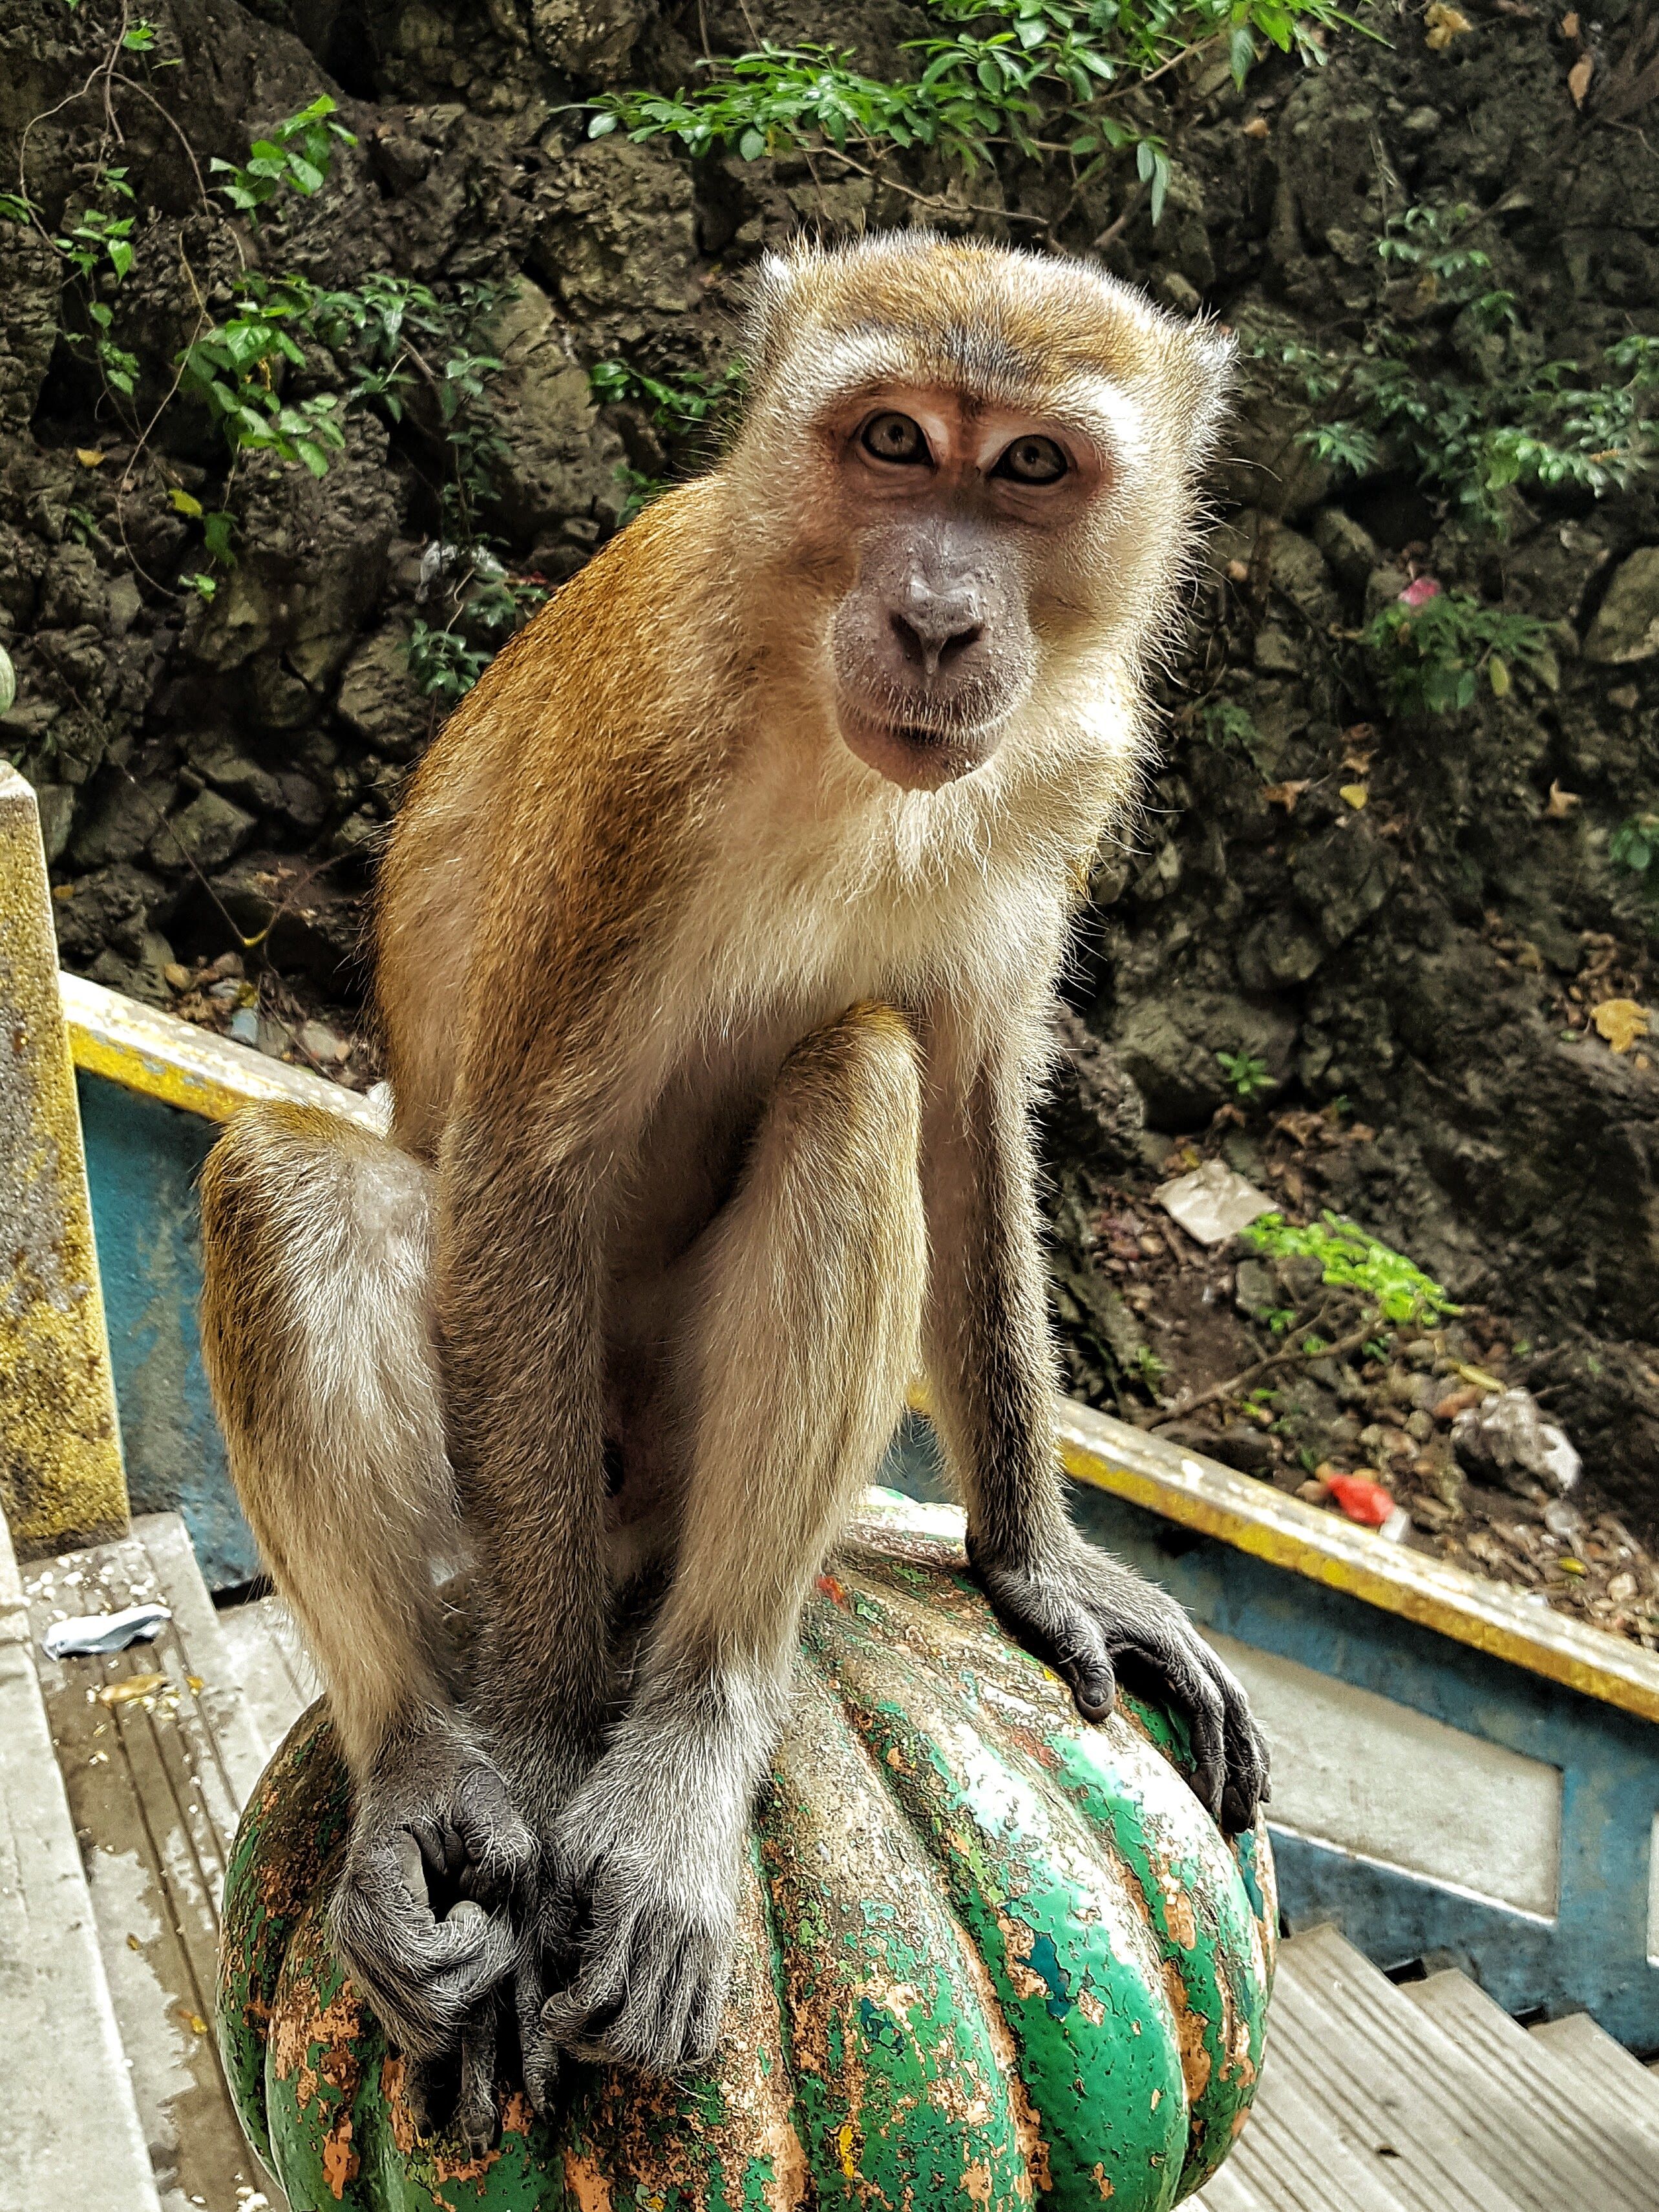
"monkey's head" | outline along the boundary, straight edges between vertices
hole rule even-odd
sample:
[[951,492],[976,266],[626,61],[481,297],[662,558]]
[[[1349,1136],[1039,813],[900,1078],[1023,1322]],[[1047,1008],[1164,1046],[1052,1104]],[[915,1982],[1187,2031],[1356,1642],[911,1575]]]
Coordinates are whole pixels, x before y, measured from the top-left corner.
[[1191,530],[1194,477],[1212,441],[1224,397],[1231,345],[1210,325],[1178,321],[1097,269],[1074,261],[901,233],[834,251],[806,246],[762,266],[746,343],[752,396],[726,468],[753,552],[779,576],[781,604],[798,607],[803,582],[819,623],[793,647],[818,659],[840,737],[864,761],[906,789],[934,788],[983,764],[1033,700],[1081,657],[1112,653],[1130,675],[1159,641]]

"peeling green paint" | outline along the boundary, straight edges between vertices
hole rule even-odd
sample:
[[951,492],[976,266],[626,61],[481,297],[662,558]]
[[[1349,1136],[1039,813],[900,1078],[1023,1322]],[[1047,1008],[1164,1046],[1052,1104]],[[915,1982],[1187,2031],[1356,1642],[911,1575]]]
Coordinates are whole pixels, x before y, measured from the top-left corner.
[[796,1705],[757,1826],[732,1998],[720,2051],[706,2075],[672,2085],[574,2069],[570,2103],[550,2129],[504,2093],[501,2143],[482,2161],[446,2139],[418,2142],[401,2095],[401,2069],[326,1951],[324,1914],[344,1842],[347,1786],[320,1707],[297,1724],[246,1811],[228,1882],[218,2032],[246,2127],[301,2212],[945,2212],[949,2206],[1166,2212],[1212,2173],[1248,2112],[1260,2064],[1276,1917],[1265,1830],[1226,1845],[1181,1779],[1185,1739],[1164,1714],[1130,1699],[1104,1727],[1083,1725],[1057,1679],[1003,1637],[950,1545],[893,1521],[848,1546],[808,1608]]

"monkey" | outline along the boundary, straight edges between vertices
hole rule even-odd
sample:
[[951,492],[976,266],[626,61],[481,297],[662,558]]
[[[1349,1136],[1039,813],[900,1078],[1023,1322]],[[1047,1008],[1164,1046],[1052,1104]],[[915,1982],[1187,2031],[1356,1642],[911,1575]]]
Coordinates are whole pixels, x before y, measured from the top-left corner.
[[1120,1674],[1169,1698],[1190,1725],[1196,1795],[1229,1832],[1249,1826],[1267,1790],[1267,1753],[1240,1688],[1169,1596],[1083,1540],[1064,1504],[1030,1121],[1050,1055],[1055,989],[1091,855],[1130,802],[1148,742],[1147,673],[1170,637],[1229,375],[1230,341],[1083,263],[917,232],[769,256],[753,281],[743,418],[716,465],[643,510],[503,648],[427,751],[404,799],[376,886],[374,994],[392,1103],[384,1139],[297,1106],[260,1107],[232,1121],[203,1175],[204,1351],[246,1514],[317,1658],[353,1787],[353,1823],[330,1924],[337,1953],[398,2045],[422,2065],[461,2059],[466,2126],[488,2130],[490,2006],[516,2018],[523,2082],[544,2112],[572,2055],[665,2075],[710,2057],[720,2027],[750,1807],[783,1723],[804,1597],[922,1376],[965,1516],[969,1563],[1001,1623],[1065,1678],[1086,1719],[1110,1713]]

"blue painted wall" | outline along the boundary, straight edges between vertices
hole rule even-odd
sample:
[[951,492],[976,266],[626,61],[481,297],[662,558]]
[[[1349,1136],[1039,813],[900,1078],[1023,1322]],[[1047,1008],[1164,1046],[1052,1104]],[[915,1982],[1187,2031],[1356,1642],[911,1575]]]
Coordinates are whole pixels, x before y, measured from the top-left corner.
[[[1413,1962],[1462,1967],[1510,2013],[1591,2011],[1605,2028],[1643,2057],[1659,2053],[1659,1970],[1647,1960],[1649,1863],[1654,1814],[1659,1811],[1659,1728],[1082,1485],[1073,1486],[1073,1514],[1090,1537],[1170,1589],[1204,1626],[1560,1769],[1564,1774],[1559,1901],[1556,1920],[1543,1922],[1277,1829],[1273,1835],[1284,1913],[1291,1931],[1331,1919],[1385,1969]],[[915,1496],[942,1500],[948,1496],[927,1425],[908,1423],[881,1478]]]
[[236,1503],[204,1373],[198,1330],[201,1262],[196,1179],[217,1127],[195,1115],[137,1096],[84,1072],[77,1079],[89,1184],[131,1504],[135,1513],[177,1510],[183,1514],[209,1587],[220,1589],[244,1582],[258,1571],[258,1549]]

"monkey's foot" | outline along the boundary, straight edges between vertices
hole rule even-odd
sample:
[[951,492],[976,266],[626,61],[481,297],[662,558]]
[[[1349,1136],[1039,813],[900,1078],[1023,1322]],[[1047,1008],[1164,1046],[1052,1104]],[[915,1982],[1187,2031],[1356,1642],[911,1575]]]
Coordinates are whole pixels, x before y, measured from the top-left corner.
[[437,1721],[386,1746],[361,1784],[342,1878],[331,1907],[331,1933],[336,1953],[391,2037],[423,2081],[435,2078],[459,2052],[464,2082],[475,2080],[479,2054],[469,2046],[486,2033],[491,1992],[514,1971],[520,1948],[506,1906],[526,1889],[536,1857],[534,1840],[493,1765],[448,1724]]
[[1268,1752],[1237,1679],[1198,1635],[1182,1607],[1164,1593],[1077,1539],[1058,1559],[1030,1568],[992,1559],[969,1538],[969,1559],[995,1613],[1012,1634],[1063,1676],[1085,1719],[1102,1721],[1113,1711],[1119,1679],[1132,1691],[1143,1687],[1178,1709],[1188,1723],[1196,1765],[1190,1786],[1226,1833],[1249,1829],[1268,1792]]
[[526,2088],[539,2108],[552,2087],[560,2053],[665,2075],[705,2062],[714,2054],[726,2005],[735,1941],[735,1904],[748,1797],[739,1788],[724,1805],[725,1786],[712,1784],[694,1806],[684,1802],[661,1780],[650,1789],[635,1786],[638,1777],[611,1773],[605,1759],[566,1810],[558,1835],[559,1890],[553,1917],[563,1932],[562,1955],[548,1955],[539,2012],[530,2027],[521,1997]]

